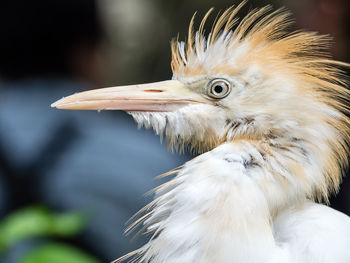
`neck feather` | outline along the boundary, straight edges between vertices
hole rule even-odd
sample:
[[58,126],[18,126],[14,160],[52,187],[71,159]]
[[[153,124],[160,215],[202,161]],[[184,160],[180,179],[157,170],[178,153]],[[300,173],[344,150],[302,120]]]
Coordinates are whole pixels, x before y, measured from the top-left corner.
[[[174,173],[179,172],[175,178],[156,189],[156,199],[144,210],[148,211],[137,223],[143,222],[147,232],[153,233],[151,240],[140,249],[134,252],[133,256],[140,262],[149,262],[150,258],[156,262],[174,262],[202,262],[227,262],[233,259],[237,262],[253,262],[257,258],[266,258],[266,262],[271,262],[272,258],[281,252],[274,239],[271,222],[276,214],[286,207],[306,200],[306,195],[298,178],[292,176],[291,170],[282,168],[293,162],[283,154],[279,155],[274,152],[270,145],[257,141],[239,140],[234,142],[224,144],[186,163],[184,167]],[[264,246],[263,250],[256,249]]]
[[[203,114],[203,105],[197,105],[183,108],[176,112],[157,113],[141,112],[131,113],[139,125],[148,128],[153,128],[160,136],[164,133],[169,146],[181,151],[187,146],[193,151],[198,153],[209,151],[224,143],[229,142],[233,143],[241,141],[254,141],[264,155],[269,161],[265,164],[275,177],[281,177],[290,182],[296,181],[301,188],[310,199],[323,200],[327,201],[329,194],[337,191],[341,177],[342,167],[346,164],[345,137],[337,127],[340,122],[342,116],[331,111],[325,111],[322,116],[329,119],[329,122],[319,121],[320,117],[315,118],[315,115],[302,116],[302,118],[284,119],[273,119],[267,115],[228,118],[224,113],[207,115]],[[284,166],[280,169],[275,168],[276,164],[283,162]],[[203,119],[215,115],[214,119]]]

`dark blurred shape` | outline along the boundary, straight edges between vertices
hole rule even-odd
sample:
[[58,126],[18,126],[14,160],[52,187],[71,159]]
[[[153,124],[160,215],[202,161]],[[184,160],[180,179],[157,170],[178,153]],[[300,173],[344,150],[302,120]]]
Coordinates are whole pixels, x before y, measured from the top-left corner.
[[[104,82],[104,72],[109,70],[102,67],[102,56],[105,50],[104,39],[104,26],[100,21],[98,0],[36,0],[32,1],[14,0],[0,1],[0,186],[0,219],[22,208],[37,204],[42,204],[54,211],[85,211],[89,216],[89,222],[81,235],[63,241],[108,262],[140,246],[142,239],[131,244],[123,234],[125,223],[135,212],[145,205],[147,200],[141,196],[158,184],[151,178],[178,166],[186,161],[186,157],[172,155],[154,134],[138,131],[132,119],[123,112],[112,112],[60,111],[50,108],[50,104],[61,97],[76,92],[96,87],[99,83]],[[22,246],[21,242],[8,249],[4,258],[0,258],[0,262],[5,263],[21,262],[18,259],[28,247],[35,248],[38,244],[29,241]]]
[[103,29],[97,11],[97,4],[95,0],[74,0],[70,1],[62,0],[2,0],[0,4],[0,69],[1,77],[7,79],[21,79],[31,77],[56,76],[65,76],[91,79],[92,81],[96,81],[99,73],[97,69],[98,59],[97,50],[103,39],[104,35]]
[[349,45],[349,39],[350,11],[349,13],[350,3],[348,0],[310,0],[306,1],[302,1],[298,2],[298,9],[296,13],[297,23],[299,27],[318,32],[322,34],[329,34],[334,40],[331,47],[331,54],[336,59],[348,61],[350,59],[348,47]]

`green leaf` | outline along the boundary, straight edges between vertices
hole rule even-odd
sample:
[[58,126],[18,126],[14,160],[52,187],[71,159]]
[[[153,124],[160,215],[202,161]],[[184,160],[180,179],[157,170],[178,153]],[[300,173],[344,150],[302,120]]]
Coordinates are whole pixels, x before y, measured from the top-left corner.
[[34,206],[19,210],[7,216],[0,224],[0,251],[9,247],[22,240],[35,237],[56,236],[60,236],[67,237],[76,235],[82,230],[86,223],[86,217],[81,213],[76,212],[63,214],[56,214],[41,206]]
[[20,263],[100,263],[100,261],[95,258],[76,248],[71,246],[58,243],[50,243],[41,246],[34,250],[28,253],[28,254],[21,258]]
[[10,246],[21,240],[31,237],[44,235],[50,232],[51,219],[49,214],[47,210],[42,207],[30,207],[15,212],[6,217],[0,224],[0,243],[4,244],[4,246]]
[[86,216],[82,213],[76,212],[72,212],[74,213],[69,213],[57,215],[53,218],[52,226],[52,230],[53,234],[60,236],[66,237],[69,236],[73,236],[80,233],[82,231],[86,224]]

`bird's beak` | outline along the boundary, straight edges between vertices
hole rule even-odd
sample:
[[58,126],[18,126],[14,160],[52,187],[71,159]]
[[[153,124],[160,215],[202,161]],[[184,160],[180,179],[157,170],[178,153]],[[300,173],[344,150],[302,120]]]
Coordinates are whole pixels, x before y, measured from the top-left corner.
[[189,104],[197,103],[201,103],[201,97],[187,89],[186,85],[176,80],[170,80],[159,82],[146,84],[115,87],[98,89],[74,94],[70,96],[62,98],[51,105],[51,107],[55,107],[59,109],[86,110],[113,110],[136,111],[154,111],[163,112],[172,111]]

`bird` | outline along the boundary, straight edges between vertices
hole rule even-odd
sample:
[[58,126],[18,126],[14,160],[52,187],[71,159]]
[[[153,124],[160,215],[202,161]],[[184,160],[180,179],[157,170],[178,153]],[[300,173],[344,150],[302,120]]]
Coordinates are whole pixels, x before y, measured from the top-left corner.
[[87,110],[122,110],[130,113],[139,125],[152,129],[159,135],[164,137],[169,147],[179,151],[186,150],[198,153],[193,159],[160,177],[170,176],[168,181],[154,189],[154,200],[141,210],[128,230],[140,227],[142,232],[150,235],[149,241],[140,248],[116,260],[145,263],[188,263],[193,262],[212,263],[350,263],[350,217],[328,206],[330,196],[336,194],[348,162],[350,134],[349,104],[350,93],[343,68],[349,64],[334,60],[328,52],[331,37],[303,30],[291,31],[294,21],[290,12],[284,8],[274,10],[270,5],[250,10],[241,20],[237,15],[247,1],[230,7],[217,16],[208,35],[205,30],[207,21],[213,9],[208,11],[195,29],[195,14],[191,20],[186,41],[173,39],[171,43],[171,67],[173,74],[172,79],[153,83],[104,88],[77,93],[61,99],[50,106],[60,109]]

